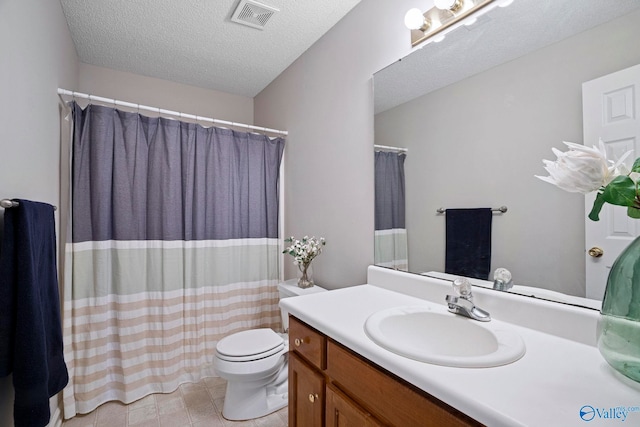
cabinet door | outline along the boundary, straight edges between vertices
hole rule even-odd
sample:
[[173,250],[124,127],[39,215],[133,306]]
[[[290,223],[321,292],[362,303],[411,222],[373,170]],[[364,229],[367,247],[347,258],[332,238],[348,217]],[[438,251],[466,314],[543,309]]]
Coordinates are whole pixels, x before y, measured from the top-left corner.
[[345,395],[331,385],[327,385],[326,394],[326,427],[382,427],[383,425]]
[[325,385],[324,376],[305,362],[294,352],[289,352],[289,427],[320,427],[324,426],[324,402],[325,398],[324,389]]

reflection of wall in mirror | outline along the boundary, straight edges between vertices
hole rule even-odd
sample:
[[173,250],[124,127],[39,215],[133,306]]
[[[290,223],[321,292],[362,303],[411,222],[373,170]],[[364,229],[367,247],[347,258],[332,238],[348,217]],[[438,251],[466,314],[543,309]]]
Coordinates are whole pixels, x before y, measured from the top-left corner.
[[[377,115],[375,122],[376,144],[399,145],[409,148],[412,155],[406,166],[406,206],[410,272],[444,270],[445,218],[435,212],[440,205],[448,208],[509,206],[509,213],[493,216],[492,269],[505,266],[514,274],[515,283],[551,289],[577,296],[585,295],[584,226],[585,216],[583,195],[564,192],[533,177],[544,173],[541,159],[552,159],[551,147],[564,150],[563,140],[582,143],[582,119],[581,86],[583,82],[640,63],[640,10],[409,102]],[[598,141],[584,141],[589,146]]]

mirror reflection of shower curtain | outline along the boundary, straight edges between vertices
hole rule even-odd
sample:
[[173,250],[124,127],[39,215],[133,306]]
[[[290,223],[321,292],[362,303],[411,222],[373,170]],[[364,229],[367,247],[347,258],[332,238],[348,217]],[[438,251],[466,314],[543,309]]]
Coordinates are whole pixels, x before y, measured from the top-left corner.
[[375,154],[375,222],[374,261],[376,265],[407,271],[408,265],[407,232],[405,226],[405,185],[404,162],[407,154],[394,152],[378,151]]

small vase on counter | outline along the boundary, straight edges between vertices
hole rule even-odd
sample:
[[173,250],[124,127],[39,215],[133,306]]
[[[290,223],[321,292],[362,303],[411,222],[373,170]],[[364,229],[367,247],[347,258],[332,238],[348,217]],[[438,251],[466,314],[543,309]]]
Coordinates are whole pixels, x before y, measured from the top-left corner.
[[310,263],[306,264],[300,264],[298,265],[300,273],[301,273],[298,279],[298,287],[303,288],[309,288],[314,286],[313,273],[313,269]]
[[319,238],[305,236],[300,240],[296,240],[293,236],[284,240],[286,242],[292,244],[284,250],[283,253],[288,254],[294,257],[294,263],[298,268],[301,274],[298,279],[298,286],[301,288],[309,288],[315,285],[314,284],[311,263],[313,259],[321,253],[323,246],[327,244],[323,237]]

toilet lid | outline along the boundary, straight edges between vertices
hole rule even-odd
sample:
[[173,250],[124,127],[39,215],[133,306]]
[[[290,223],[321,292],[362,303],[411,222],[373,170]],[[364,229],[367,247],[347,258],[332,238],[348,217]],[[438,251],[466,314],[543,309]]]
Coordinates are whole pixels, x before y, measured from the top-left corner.
[[216,350],[221,357],[226,358],[240,358],[244,360],[253,360],[260,357],[265,357],[278,351],[284,346],[284,342],[283,338],[270,329],[266,328],[243,331],[230,335],[220,340],[216,346]]

